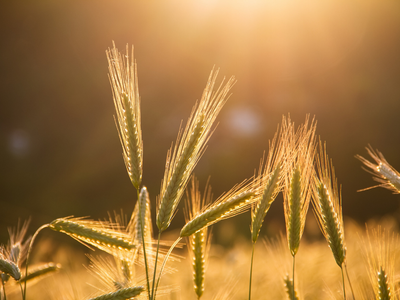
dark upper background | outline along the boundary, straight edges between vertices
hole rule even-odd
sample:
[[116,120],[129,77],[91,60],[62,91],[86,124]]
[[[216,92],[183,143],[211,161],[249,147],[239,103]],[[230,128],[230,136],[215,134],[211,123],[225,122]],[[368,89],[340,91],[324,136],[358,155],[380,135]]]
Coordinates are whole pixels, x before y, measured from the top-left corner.
[[[9,1],[1,3],[0,76],[0,237],[3,244],[7,234],[6,227],[16,225],[18,218],[25,219],[32,215],[31,231],[56,218],[72,215],[99,218],[107,217],[107,211],[120,210],[131,213],[135,199],[135,193],[126,173],[113,117],[114,110],[108,78],[105,51],[114,41],[119,49],[125,51],[126,44],[135,46],[142,106],[142,122],[144,146],[144,169],[143,182],[149,189],[153,204],[159,192],[167,150],[175,139],[181,119],[185,122],[196,99],[200,98],[211,68],[215,65],[220,68],[220,77],[235,75],[237,79],[230,98],[218,119],[219,125],[209,143],[209,147],[195,170],[203,185],[209,175],[216,196],[252,175],[283,114],[289,113],[297,124],[303,122],[307,113],[315,115],[318,121],[318,133],[327,143],[342,189],[344,214],[360,222],[387,214],[397,215],[400,198],[380,188],[358,194],[357,190],[373,185],[372,177],[361,169],[361,163],[353,157],[357,154],[366,155],[365,147],[369,143],[380,150],[394,167],[400,170],[400,2],[395,0],[365,1],[310,1],[273,0],[259,1],[169,1],[163,2],[97,1]],[[280,196],[268,216],[265,230],[273,231],[283,220]],[[247,213],[238,218],[244,223],[227,222],[223,230],[228,233],[239,230],[246,234],[249,227],[249,217]],[[180,227],[183,223],[181,207],[171,227]]]

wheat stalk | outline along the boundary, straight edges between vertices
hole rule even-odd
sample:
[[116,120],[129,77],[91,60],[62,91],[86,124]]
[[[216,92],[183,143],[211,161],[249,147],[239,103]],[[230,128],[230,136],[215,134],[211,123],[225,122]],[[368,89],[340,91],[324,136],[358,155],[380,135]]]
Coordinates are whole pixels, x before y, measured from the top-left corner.
[[137,75],[137,67],[133,57],[133,46],[130,59],[128,45],[126,47],[126,54],[124,55],[118,52],[113,42],[113,48],[106,51],[109,67],[109,76],[113,94],[113,98],[117,116],[116,119],[117,127],[123,150],[123,156],[127,171],[131,181],[135,188],[139,190],[142,179],[143,151],[143,147],[141,127],[140,104]]
[[197,215],[187,222],[185,226],[181,229],[180,237],[184,237],[192,235],[194,233],[219,221],[236,215],[241,213],[248,209],[250,205],[256,201],[258,192],[257,190],[253,189],[253,184],[249,184],[243,181],[243,183],[233,188],[227,193],[216,200],[216,202],[208,207],[203,208]]
[[206,144],[211,134],[211,128],[219,112],[225,103],[227,98],[228,93],[234,82],[233,76],[224,86],[221,85],[214,93],[213,90],[218,71],[212,71],[201,99],[198,105],[196,104],[192,111],[191,115],[183,132],[180,129],[174,150],[170,149],[168,153],[164,177],[162,183],[160,195],[158,199],[157,224],[159,231],[161,232],[168,228],[178,205],[190,176],[195,166],[203,153]]
[[49,224],[50,228],[56,231],[65,233],[80,242],[86,245],[91,245],[100,249],[106,252],[113,253],[117,250],[131,251],[136,249],[137,245],[133,243],[133,241],[128,235],[128,234],[122,231],[117,231],[110,228],[109,224],[103,222],[74,218],[61,218],[53,221]]
[[[375,162],[375,163],[369,161],[360,155],[356,155],[356,159],[357,157],[366,166],[372,170],[370,173],[375,176],[372,178],[379,183],[378,187],[382,187],[386,188],[390,190],[396,194],[400,193],[400,173],[389,164],[384,157],[382,153],[377,150],[375,152],[370,145],[366,148],[368,153]],[[377,186],[372,187],[361,190],[361,191],[366,190]]]
[[135,287],[130,287],[118,290],[118,291],[111,293],[110,293],[93,298],[89,299],[90,300],[125,300],[130,299],[139,295],[144,290],[144,286],[139,286]]

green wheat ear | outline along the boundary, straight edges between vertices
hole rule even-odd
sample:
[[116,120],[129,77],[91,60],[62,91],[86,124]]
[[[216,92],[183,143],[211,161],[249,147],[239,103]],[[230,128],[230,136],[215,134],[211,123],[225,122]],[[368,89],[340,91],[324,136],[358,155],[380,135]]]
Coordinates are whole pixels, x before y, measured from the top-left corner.
[[129,57],[129,50],[127,45],[125,55],[119,53],[113,42],[113,48],[106,51],[109,67],[109,76],[113,94],[113,98],[117,116],[116,119],[117,127],[123,150],[123,156],[127,171],[131,181],[135,188],[139,190],[142,179],[143,151],[143,147],[141,127],[140,102],[137,75],[137,68],[133,58],[133,47],[131,57]]
[[370,279],[375,295],[376,299],[384,300],[397,299],[395,291],[395,277],[394,268],[396,253],[397,253],[396,246],[398,241],[398,237],[378,227],[371,232],[368,228],[366,229],[367,239],[364,244],[364,251],[368,264],[368,271]]
[[160,195],[158,198],[157,219],[157,226],[160,233],[168,228],[171,222],[191,174],[205,149],[206,144],[211,135],[214,121],[228,98],[228,93],[234,83],[233,77],[224,85],[221,84],[217,90],[213,91],[218,71],[213,70],[211,73],[201,99],[199,103],[195,105],[184,130],[179,130],[178,137],[174,148],[168,151],[164,176],[162,183]]
[[[194,289],[199,300],[204,293],[204,284],[206,268],[206,264],[211,243],[211,231],[206,227],[196,232],[187,238],[188,251],[192,261]],[[207,182],[203,197],[201,194],[199,188],[199,183],[193,175],[191,182],[190,194],[188,191],[187,193],[185,215],[185,220],[187,222],[198,214],[202,208],[211,203],[212,196],[210,187]]]
[[[366,166],[372,170],[372,174],[374,175],[373,179],[379,183],[378,187],[383,187],[388,189],[392,191],[392,192],[396,194],[400,193],[400,173],[389,164],[384,157],[382,153],[377,150],[375,152],[371,146],[366,148],[368,153],[375,162],[375,163],[371,162],[359,155],[355,156]],[[367,190],[374,187],[372,187],[361,190]]]
[[286,146],[286,158],[287,170],[285,178],[284,194],[284,205],[285,219],[288,242],[289,249],[293,257],[297,253],[304,228],[307,213],[311,197],[311,183],[313,172],[313,164],[315,152],[315,140],[316,122],[313,120],[309,121],[309,116],[307,116],[304,124],[299,127],[294,133],[294,125],[289,118],[284,117],[282,122],[283,126],[289,130]]
[[315,213],[323,234],[328,242],[330,248],[339,267],[342,267],[346,257],[346,249],[344,241],[344,236],[342,210],[341,199],[338,189],[333,166],[326,153],[326,146],[323,147],[320,141],[319,151],[319,155],[317,158],[317,171],[318,173],[315,178],[313,204]]

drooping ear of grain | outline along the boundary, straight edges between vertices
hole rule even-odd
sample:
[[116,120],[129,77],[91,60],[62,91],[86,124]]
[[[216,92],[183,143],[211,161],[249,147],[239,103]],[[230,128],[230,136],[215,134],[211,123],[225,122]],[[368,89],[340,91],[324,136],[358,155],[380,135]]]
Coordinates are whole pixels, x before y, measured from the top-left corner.
[[141,127],[140,106],[140,101],[137,77],[137,68],[133,58],[133,47],[131,57],[129,57],[128,45],[125,55],[119,53],[114,44],[113,48],[106,51],[109,67],[109,76],[113,94],[113,98],[117,115],[116,120],[117,126],[123,150],[123,156],[127,171],[131,181],[137,190],[139,190],[142,178],[143,152],[143,147]]
[[86,220],[60,218],[62,219],[57,219],[51,222],[49,226],[53,230],[64,233],[85,244],[88,244],[110,253],[115,253],[115,250],[121,250],[130,251],[135,250],[137,246],[129,236],[129,235],[121,231],[116,231],[105,227],[105,223]]
[[218,71],[213,70],[211,73],[199,104],[194,107],[184,130],[179,131],[177,140],[174,148],[169,150],[167,158],[164,176],[162,183],[160,195],[158,198],[157,213],[157,226],[160,233],[168,228],[170,224],[186,186],[192,172],[204,151],[207,142],[211,135],[214,121],[225,103],[227,99],[228,93],[234,83],[234,78],[229,79],[225,85],[221,85],[215,92],[213,91]]
[[299,298],[296,291],[294,291],[293,281],[289,278],[289,275],[286,275],[284,278],[284,283],[287,295],[289,300],[299,300]]
[[88,299],[91,300],[125,300],[130,299],[139,295],[144,290],[144,286],[139,286],[137,287],[132,287],[121,289],[115,292],[102,295],[94,298]]
[[180,235],[182,237],[189,236],[196,232],[221,220],[232,216],[242,212],[248,208],[254,201],[254,191],[246,191],[241,193],[235,194],[231,197],[225,198],[210,207],[199,214],[188,222],[186,224],[182,229]]
[[[366,166],[372,170],[374,176],[373,179],[379,183],[378,187],[379,186],[386,188],[390,190],[396,194],[400,193],[400,173],[389,164],[384,157],[382,153],[377,150],[375,152],[371,146],[366,148],[369,154],[373,159],[376,163],[371,162],[359,155],[355,156]],[[366,190],[371,188],[366,188]]]
[[17,265],[13,262],[3,258],[0,255],[0,271],[12,277],[17,281],[20,280],[21,276],[21,274],[20,270]]

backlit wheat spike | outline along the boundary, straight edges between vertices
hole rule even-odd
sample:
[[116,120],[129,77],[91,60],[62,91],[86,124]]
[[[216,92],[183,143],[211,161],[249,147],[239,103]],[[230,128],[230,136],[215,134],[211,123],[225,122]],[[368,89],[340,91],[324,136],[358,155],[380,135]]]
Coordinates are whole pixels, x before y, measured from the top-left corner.
[[27,276],[25,276],[20,279],[20,282],[28,281],[34,279],[36,279],[40,277],[57,271],[61,269],[61,265],[60,264],[49,263],[42,265],[38,266],[32,270],[31,270]]
[[[380,183],[378,186],[386,188],[392,191],[397,194],[400,193],[400,173],[396,170],[387,162],[382,153],[377,150],[375,152],[371,146],[370,146],[366,148],[368,153],[371,157],[376,163],[371,162],[359,155],[355,156],[366,166],[372,170],[372,175],[374,175],[373,179]],[[366,188],[366,190],[371,188]]]
[[[206,267],[206,263],[211,242],[211,237],[210,230],[206,227],[189,236],[187,246],[188,244],[188,249],[192,262],[193,270],[194,290],[199,300],[204,293],[204,283]],[[190,192],[187,196],[185,215],[186,222],[198,214],[202,208],[211,203],[211,189],[207,182],[203,197],[201,195],[199,188],[199,183],[193,175]]]
[[289,300],[299,300],[299,298],[296,291],[294,291],[293,281],[289,278],[289,275],[286,275],[284,278],[284,284],[286,289],[287,295]]
[[311,182],[313,171],[313,164],[315,152],[315,137],[316,123],[313,119],[310,123],[308,115],[304,124],[299,127],[295,134],[294,129],[294,125],[289,118],[283,118],[282,126],[290,130],[287,136],[286,150],[287,170],[285,178],[284,194],[284,205],[286,228],[289,248],[293,257],[297,253],[302,235],[304,230],[305,221],[311,197]]
[[109,253],[115,253],[116,250],[120,250],[131,251],[135,250],[137,246],[129,236],[128,234],[122,231],[118,231],[111,229],[107,223],[103,222],[89,220],[66,218],[53,220],[49,225],[50,228],[56,231],[62,232],[81,242],[86,245],[91,245]]
[[168,153],[167,158],[164,176],[161,187],[161,192],[158,198],[157,225],[160,232],[168,228],[176,210],[190,176],[194,168],[204,151],[207,142],[212,132],[211,128],[219,112],[227,100],[228,93],[234,83],[233,76],[223,87],[222,83],[215,93],[213,90],[218,72],[213,70],[211,73],[199,104],[194,106],[190,117],[184,130],[179,132],[178,136],[174,149],[170,149]]
[[234,216],[243,212],[248,209],[257,198],[259,190],[254,190],[252,184],[247,184],[243,183],[233,189],[224,195],[223,195],[211,205],[203,209],[182,228],[180,235],[180,237],[189,236],[196,232],[221,220]]
[[323,148],[321,141],[319,144],[319,155],[317,158],[317,170],[318,174],[315,178],[313,204],[315,213],[322,232],[327,240],[338,266],[342,268],[344,262],[346,257],[346,250],[344,238],[341,198],[338,189],[333,166],[326,153],[326,144]]
[[132,287],[121,289],[115,292],[102,295],[94,298],[88,299],[91,300],[125,300],[130,299],[139,295],[144,290],[144,286],[138,286],[136,287]]
[[288,128],[282,128],[278,139],[278,131],[275,135],[270,145],[267,159],[264,166],[263,159],[261,162],[258,178],[262,192],[260,195],[260,199],[256,202],[252,211],[252,218],[251,231],[253,244],[257,241],[262,224],[267,213],[271,205],[282,188],[283,176],[285,173],[285,166],[283,163],[285,153],[285,145],[288,133]]
[[153,233],[152,232],[151,211],[150,206],[150,201],[149,194],[146,187],[142,187],[139,195],[139,199],[136,203],[131,219],[128,225],[128,230],[134,237],[137,242],[141,244],[142,242],[142,233],[141,224],[143,224],[144,234],[144,238],[146,245],[146,251],[151,251],[152,237]]
[[6,259],[0,253],[0,271],[12,277],[17,281],[21,278],[21,274],[20,270],[17,265],[13,262]]
[[129,57],[129,49],[126,45],[126,55],[120,54],[113,43],[113,48],[106,51],[109,67],[109,75],[117,117],[116,118],[117,126],[123,150],[123,156],[127,171],[131,181],[137,190],[139,190],[142,178],[143,151],[143,147],[141,127],[140,104],[137,75],[137,68],[133,58],[133,46],[132,48],[131,57]]
[[366,229],[367,237],[367,242],[366,240],[364,249],[368,263],[368,271],[371,283],[373,287],[376,299],[383,300],[397,299],[395,291],[395,281],[394,264],[397,250],[394,248],[397,243],[397,238],[393,233],[392,235],[378,227],[377,229],[372,230],[372,234],[370,234],[370,230]]

